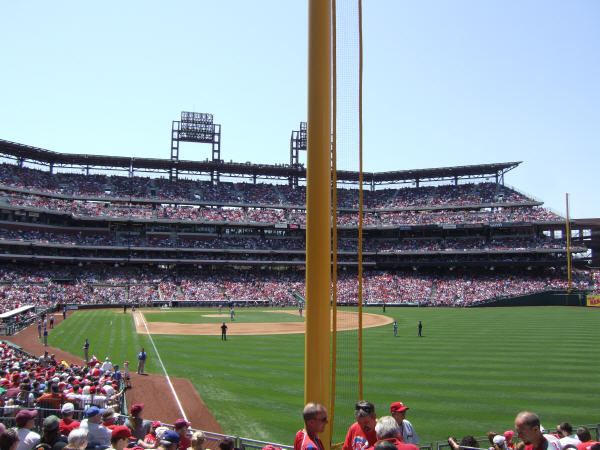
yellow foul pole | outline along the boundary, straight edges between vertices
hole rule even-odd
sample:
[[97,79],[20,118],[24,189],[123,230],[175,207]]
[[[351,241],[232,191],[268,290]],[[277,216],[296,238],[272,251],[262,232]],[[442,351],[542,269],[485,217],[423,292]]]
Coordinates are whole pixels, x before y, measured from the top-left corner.
[[[331,157],[330,149],[331,133],[331,0],[309,0],[308,65],[308,116],[307,139],[307,206],[306,253],[306,301],[307,305],[306,318],[305,355],[305,403],[313,401],[322,403],[329,408],[330,398],[330,360],[331,356],[330,339],[331,239]],[[329,429],[326,429],[322,436],[329,436]],[[329,449],[330,442],[325,441],[324,446]]]

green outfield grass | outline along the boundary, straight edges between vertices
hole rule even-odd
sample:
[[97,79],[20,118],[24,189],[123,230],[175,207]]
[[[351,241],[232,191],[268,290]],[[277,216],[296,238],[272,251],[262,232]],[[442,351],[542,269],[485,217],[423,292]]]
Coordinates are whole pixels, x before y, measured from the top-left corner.
[[[598,359],[600,310],[590,308],[543,307],[445,309],[431,308],[388,308],[386,314],[399,322],[399,336],[394,339],[391,325],[364,330],[364,396],[376,405],[378,416],[389,414],[388,404],[399,399],[410,407],[408,415],[424,443],[467,434],[482,435],[490,430],[503,431],[512,427],[516,413],[525,409],[537,412],[548,429],[565,420],[575,424],[600,423],[598,404],[600,363]],[[295,433],[302,425],[300,412],[303,405],[304,373],[304,335],[293,334],[272,336],[230,336],[227,342],[222,342],[219,336],[185,336],[157,335],[152,337],[171,376],[190,378],[205,402],[226,432],[239,436],[291,444]],[[162,373],[148,337],[137,335],[130,315],[107,310],[77,312],[50,333],[49,344],[79,355],[85,338],[90,338],[90,352],[101,358],[109,355],[113,362],[135,359],[140,347],[144,346],[150,355],[145,368],[152,373]],[[351,406],[337,408],[336,415],[352,418]],[[424,321],[423,338],[417,338],[417,322]],[[366,308],[365,312],[381,313],[381,309]],[[341,429],[336,435],[336,440],[345,433]],[[237,322],[241,319],[241,311],[236,311]],[[166,313],[171,319],[175,313]],[[204,310],[210,314],[217,310]]]
[[[214,310],[198,310],[194,309],[184,312],[177,310],[147,314],[146,317],[147,322],[171,322],[189,324],[215,323],[230,322],[229,310],[224,309],[219,317],[209,317],[214,315],[218,315],[218,311]],[[302,322],[304,319],[296,315],[285,312],[276,312],[259,310],[243,309],[236,309],[234,317],[236,322],[249,323],[288,322]],[[290,313],[296,310],[289,309]]]

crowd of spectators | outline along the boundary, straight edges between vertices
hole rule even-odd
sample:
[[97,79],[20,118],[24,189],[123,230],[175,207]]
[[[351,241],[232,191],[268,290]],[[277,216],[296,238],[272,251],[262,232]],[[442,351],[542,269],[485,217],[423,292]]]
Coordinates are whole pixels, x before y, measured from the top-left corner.
[[[163,219],[186,221],[276,224],[280,223],[301,224],[306,223],[306,188],[282,184],[221,182],[217,184],[202,180],[180,179],[174,182],[164,178],[128,177],[103,174],[53,173],[4,163],[0,167],[0,202],[17,207],[31,207],[78,217],[138,218],[156,222],[158,230]],[[252,271],[226,270],[199,274],[187,269],[166,275],[159,270],[121,267],[98,269],[81,263],[74,272],[65,275],[73,281],[67,283],[56,281],[59,277],[40,273],[41,282],[28,282],[26,278],[19,278],[19,283],[0,282],[1,303],[9,308],[31,298],[42,304],[67,302],[101,304],[135,301],[149,302],[157,298],[171,300],[266,300],[283,303],[294,301],[293,292],[304,295],[303,273],[290,270],[257,275]],[[304,258],[305,241],[300,232],[297,237],[284,236],[199,234],[191,232],[154,232],[151,227],[140,232],[129,233],[110,228],[85,231],[68,227],[36,228],[0,228],[0,240],[6,253],[20,252],[38,255],[79,256],[77,246],[106,247],[93,250],[96,257],[106,257],[116,247],[134,247],[127,256],[134,258],[193,259],[211,261],[293,262]],[[371,226],[438,225],[449,228],[461,224],[491,224],[502,222],[558,221],[562,219],[519,192],[497,183],[467,183],[463,184],[364,190],[364,225]],[[531,292],[564,286],[563,277],[478,275],[473,279],[456,275],[434,278],[424,275],[369,271],[365,276],[364,295],[366,301],[452,304]],[[479,236],[459,238],[372,238],[362,241],[366,258],[396,258],[395,254],[402,254],[410,263],[429,262],[433,251],[440,262],[448,264],[465,260],[489,262],[488,252],[500,252],[504,262],[528,260],[550,261],[555,257],[539,250],[564,250],[565,241],[542,236],[495,237]],[[339,226],[358,225],[358,189],[338,189]],[[356,276],[342,274],[338,288],[340,302],[356,303]],[[339,261],[346,262],[358,249],[358,240],[343,238],[338,241]],[[599,281],[592,276],[582,276],[578,288],[595,290]],[[189,249],[208,250],[200,253]]]
[[[68,212],[76,216],[93,216],[151,218],[164,218],[182,220],[272,223],[285,222],[305,223],[305,212],[292,210],[306,206],[306,188],[273,183],[240,183],[222,182],[216,185],[207,181],[179,179],[176,183],[163,178],[86,175],[71,173],[52,174],[35,169],[3,163],[0,167],[0,185],[6,186],[1,195],[13,206],[32,207]],[[534,200],[503,185],[485,182],[450,185],[392,188],[363,191],[363,204],[367,211],[363,218],[365,225],[426,224],[437,221],[444,223],[518,220],[523,221],[556,219],[555,215],[540,208],[505,213],[495,207],[531,206]],[[338,190],[338,208],[356,210],[358,206],[358,189],[342,188]],[[356,212],[340,211],[339,225],[356,225],[358,218]],[[471,214],[446,212],[443,208],[476,208]],[[413,212],[410,208],[442,208],[438,214]],[[187,203],[211,203],[212,207],[182,206],[176,204]],[[477,209],[493,205],[493,211],[480,214]],[[17,188],[18,193],[5,188]],[[388,211],[398,209],[407,211]]]
[[14,416],[20,409],[37,407],[51,409],[58,409],[69,403],[76,410],[83,410],[91,406],[99,408],[111,408],[113,412],[120,412],[125,388],[123,377],[118,364],[113,365],[107,356],[103,362],[93,357],[83,366],[56,360],[55,356],[46,352],[38,358],[34,358],[20,350],[2,342],[0,346],[0,403],[4,416]]
[[[4,199],[10,206],[35,208],[70,214],[74,217],[94,217],[150,219],[157,220],[163,219],[183,221],[206,222],[255,223],[269,224],[282,223],[305,224],[307,219],[305,209],[291,208],[274,208],[245,206],[167,205],[145,203],[141,200],[137,202],[80,200],[61,199],[29,194],[4,193]],[[364,226],[432,225],[437,224],[447,225],[513,222],[526,223],[552,221],[563,221],[561,217],[539,206],[520,206],[518,207],[504,207],[467,209],[401,210],[373,210],[364,212],[362,222]],[[339,211],[337,220],[338,226],[357,226],[359,222],[359,214],[355,211]]]
[[[268,238],[257,235],[239,236],[200,236],[187,233],[173,236],[169,233],[148,233],[144,236],[123,233],[95,232],[69,232],[69,230],[44,231],[33,229],[17,228],[9,229],[0,227],[0,240],[24,241],[39,244],[53,244],[87,246],[124,246],[170,248],[267,250],[293,250],[302,251],[306,248],[304,238]],[[506,250],[566,249],[566,240],[542,235],[531,237],[474,237],[454,238],[383,238],[363,240],[363,252],[394,253],[407,251],[416,252],[420,251],[473,250],[501,251]],[[345,238],[338,241],[338,251],[356,252],[358,248],[358,240]]]
[[593,281],[593,289],[594,293],[599,294],[600,294],[600,271],[595,271],[592,273]]
[[[235,204],[243,203],[269,205],[304,206],[306,202],[306,188],[302,186],[292,187],[286,184],[266,183],[242,183],[222,182],[216,185],[208,181],[181,178],[175,182],[165,178],[133,177],[100,174],[54,173],[5,163],[0,166],[0,183],[6,186],[28,190],[34,190],[48,194],[61,194],[77,196],[93,196],[108,199],[129,198],[169,200],[200,201]],[[403,208],[431,206],[462,206],[495,203],[514,203],[533,202],[530,198],[505,186],[494,183],[467,183],[458,185],[450,185],[390,188],[363,191],[363,199],[364,207],[374,209]],[[358,189],[345,188],[338,190],[338,207],[343,208],[358,208]]]
[[[171,271],[147,267],[143,268],[121,267],[103,268],[73,267],[66,279],[48,269],[36,275],[33,267],[8,265],[0,271],[0,313],[26,305],[49,306],[66,303],[103,305],[129,303],[150,304],[154,301],[228,302],[232,301],[265,300],[274,305],[296,304],[295,294],[305,296],[304,271],[240,270],[206,271],[193,268]],[[504,273],[484,272],[469,274],[423,274],[414,271],[393,273],[368,269],[363,276],[363,301],[368,304],[416,303],[434,305],[458,306],[489,299],[515,296],[550,290],[567,290],[568,284],[566,276],[556,273],[537,273],[517,275]],[[337,293],[339,303],[354,304],[358,301],[358,282],[355,274],[344,271],[338,277]],[[578,290],[599,291],[599,271],[576,270],[573,279],[573,288]]]
[[117,364],[113,364],[108,356],[101,362],[94,356],[82,366],[58,359],[46,352],[38,358],[3,342],[0,346],[0,410],[3,420],[0,424],[0,449],[5,450],[81,450],[88,449],[101,450],[105,449],[122,450],[128,446],[143,449],[161,448],[165,450],[201,450],[205,437],[203,432],[196,432],[189,438],[191,423],[179,418],[172,426],[143,419],[144,404],[134,404],[125,410],[124,393],[131,386],[129,382],[128,362],[123,363],[123,373]]

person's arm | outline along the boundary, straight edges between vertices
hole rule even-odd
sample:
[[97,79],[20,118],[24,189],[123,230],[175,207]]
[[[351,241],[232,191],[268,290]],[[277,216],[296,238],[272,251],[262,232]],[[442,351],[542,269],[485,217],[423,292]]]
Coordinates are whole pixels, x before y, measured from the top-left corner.
[[453,450],[458,450],[460,447],[456,440],[452,436],[448,437],[448,442],[450,446]]
[[342,450],[352,450],[352,444],[353,436],[350,428],[347,433],[343,446]]

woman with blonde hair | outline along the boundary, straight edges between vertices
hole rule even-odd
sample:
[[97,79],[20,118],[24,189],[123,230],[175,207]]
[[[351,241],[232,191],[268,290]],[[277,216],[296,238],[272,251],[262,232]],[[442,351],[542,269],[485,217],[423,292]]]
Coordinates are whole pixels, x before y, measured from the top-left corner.
[[201,431],[198,431],[194,432],[191,438],[191,445],[190,449],[193,450],[208,450],[203,447],[206,437],[205,439],[205,434]]

